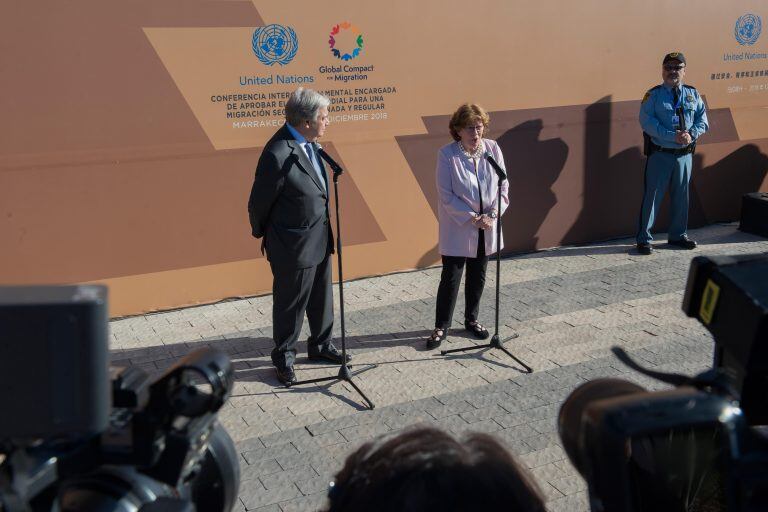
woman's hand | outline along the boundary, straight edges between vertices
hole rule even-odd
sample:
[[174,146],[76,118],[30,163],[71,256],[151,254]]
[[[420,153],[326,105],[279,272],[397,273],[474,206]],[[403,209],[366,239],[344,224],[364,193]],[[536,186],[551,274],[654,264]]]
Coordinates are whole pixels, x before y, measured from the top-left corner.
[[488,230],[492,228],[493,226],[494,219],[485,214],[476,217],[473,221],[474,225],[481,229]]

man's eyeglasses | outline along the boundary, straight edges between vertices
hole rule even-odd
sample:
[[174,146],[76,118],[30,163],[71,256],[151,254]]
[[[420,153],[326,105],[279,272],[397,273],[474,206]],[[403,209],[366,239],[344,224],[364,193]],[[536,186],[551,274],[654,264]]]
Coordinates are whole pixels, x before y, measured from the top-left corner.
[[679,71],[685,68],[685,66],[683,65],[665,65],[664,68],[667,71]]

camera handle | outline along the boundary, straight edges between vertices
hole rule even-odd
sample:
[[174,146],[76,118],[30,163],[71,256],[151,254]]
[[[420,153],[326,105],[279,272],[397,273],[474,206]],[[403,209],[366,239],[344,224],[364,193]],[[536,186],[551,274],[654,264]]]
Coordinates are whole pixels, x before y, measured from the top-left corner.
[[[178,362],[151,386],[152,407],[166,413],[172,410],[172,416],[181,415],[188,417],[196,417],[215,412],[223,405],[230,395],[234,380],[234,371],[227,355],[218,349],[196,350]],[[195,387],[195,383],[205,383],[210,387],[210,393],[205,393]]]
[[693,377],[680,374],[654,371],[643,367],[630,357],[625,350],[615,345],[611,350],[618,359],[624,364],[630,368],[642,374],[677,387],[684,386],[692,386],[698,389],[712,388],[722,394],[730,396],[734,398],[738,398],[739,394],[734,388],[732,383],[733,377],[731,373],[721,368],[712,369]]

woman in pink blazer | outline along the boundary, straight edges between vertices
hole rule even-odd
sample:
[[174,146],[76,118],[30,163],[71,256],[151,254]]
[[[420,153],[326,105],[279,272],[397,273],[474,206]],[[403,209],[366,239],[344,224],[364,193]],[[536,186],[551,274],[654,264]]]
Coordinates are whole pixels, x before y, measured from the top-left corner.
[[[465,287],[465,328],[478,339],[489,338],[489,331],[478,322],[479,305],[484,286],[488,256],[496,252],[496,223],[509,205],[507,180],[502,185],[502,196],[501,205],[497,204],[498,177],[484,155],[489,152],[503,168],[504,158],[496,141],[482,138],[489,126],[489,116],[480,106],[473,104],[464,104],[454,113],[449,123],[449,129],[454,141],[439,150],[436,174],[438,197],[439,247],[443,266],[437,297],[435,329],[426,342],[428,349],[438,348],[447,335],[451,322],[465,263],[467,268]],[[503,248],[503,240],[499,240],[499,248]]]

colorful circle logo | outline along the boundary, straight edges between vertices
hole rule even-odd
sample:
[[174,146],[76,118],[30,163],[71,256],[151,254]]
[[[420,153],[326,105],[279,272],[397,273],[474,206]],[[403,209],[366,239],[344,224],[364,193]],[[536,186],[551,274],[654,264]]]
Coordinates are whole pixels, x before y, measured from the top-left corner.
[[290,27],[275,24],[271,24],[266,26],[257,28],[253,33],[252,42],[252,48],[255,54],[262,63],[270,66],[276,63],[283,65],[288,64],[295,56],[298,49],[298,40],[294,30]]
[[753,45],[759,38],[761,31],[761,19],[759,16],[752,14],[745,14],[737,20],[734,30],[734,34],[737,41],[742,45]]
[[[333,27],[333,28],[329,36],[329,46],[332,53],[336,58],[344,61],[348,61],[357,57],[360,53],[363,47],[363,37],[359,29],[350,23],[345,21]],[[349,31],[354,40],[354,48],[349,48],[341,49],[337,48],[337,38],[345,31]]]

